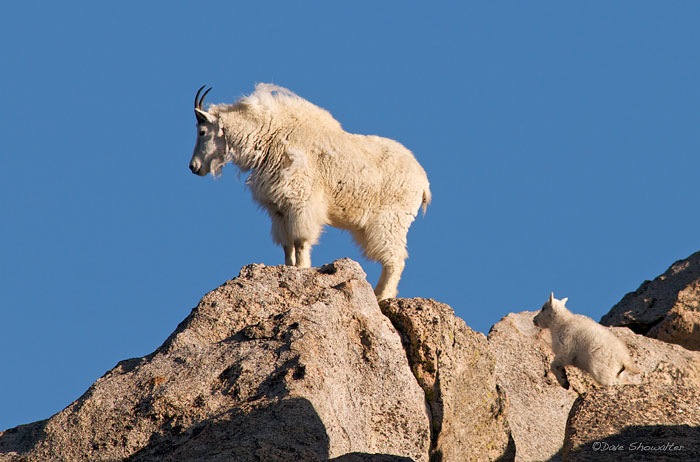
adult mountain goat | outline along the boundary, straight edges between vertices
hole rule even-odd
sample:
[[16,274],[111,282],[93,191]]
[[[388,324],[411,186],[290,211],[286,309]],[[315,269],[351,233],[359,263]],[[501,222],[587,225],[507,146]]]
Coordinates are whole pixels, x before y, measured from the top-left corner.
[[206,111],[201,107],[210,87],[199,99],[203,86],[195,97],[195,113],[197,120],[197,140],[189,167],[193,173],[202,176],[210,173],[217,177],[225,163],[232,162],[243,172],[252,171],[246,182],[255,199],[270,215],[272,222],[272,239],[284,248],[285,264],[310,268],[310,249],[317,241],[324,225],[328,225],[349,230],[368,258],[381,262],[383,269],[374,293],[379,300],[395,297],[406,257],[406,235],[421,205],[424,212],[431,199],[427,175],[410,151],[396,141],[380,137],[347,133],[329,113],[284,88],[269,84],[258,84],[253,93],[232,104],[211,105]]
[[550,329],[552,341],[552,347],[555,357],[551,365],[551,369],[561,386],[568,389],[569,383],[566,373],[565,366],[572,365],[589,373],[599,384],[607,386],[627,382],[623,377],[628,372],[636,375],[641,372],[635,365],[630,356],[626,345],[609,330],[586,316],[575,314],[568,310],[565,305],[567,298],[557,300],[551,292],[549,299],[543,306],[540,312],[532,320],[537,327]]

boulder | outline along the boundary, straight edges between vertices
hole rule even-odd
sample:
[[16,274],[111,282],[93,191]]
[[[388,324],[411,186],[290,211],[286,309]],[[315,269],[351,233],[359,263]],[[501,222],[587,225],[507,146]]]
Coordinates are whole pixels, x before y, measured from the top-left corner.
[[645,383],[640,385],[619,386],[594,389],[582,395],[574,403],[567,423],[563,454],[565,461],[575,462],[594,461],[633,461],[638,462],[668,460],[700,461],[700,389],[682,384]]
[[141,461],[272,461],[293,460],[316,461],[428,461],[431,434],[424,393],[413,376],[399,335],[382,312],[359,264],[345,258],[320,268],[299,269],[295,267],[250,265],[243,268],[239,276],[207,294],[159,349],[147,356],[123,361],[95,382],[84,395],[50,419],[0,432],[0,461],[97,461],[118,460]]
[[455,316],[452,307],[429,299],[416,298],[412,299],[392,299],[384,301],[380,304],[382,310],[400,333],[412,371],[425,393],[430,410],[432,428],[431,461],[442,461],[447,462],[513,460],[515,455],[515,447],[506,418],[507,400],[502,388],[497,385],[494,372],[495,362],[484,335],[469,328],[462,319]]
[[637,333],[668,342],[681,345],[688,349],[700,350],[700,251],[685,259],[675,262],[666,272],[652,281],[645,281],[635,292],[629,293],[606,314],[601,318],[601,324],[609,326],[625,326]]
[[642,372],[639,376],[631,376],[638,383],[662,386],[669,385],[680,385],[693,388],[700,388],[700,352],[688,350],[678,345],[668,343],[655,339],[636,334],[627,328],[610,328],[627,345],[633,360]]

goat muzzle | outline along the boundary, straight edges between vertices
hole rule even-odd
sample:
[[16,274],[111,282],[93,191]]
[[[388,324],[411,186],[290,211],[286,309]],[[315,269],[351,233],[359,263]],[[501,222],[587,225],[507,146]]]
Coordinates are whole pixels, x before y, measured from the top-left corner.
[[201,168],[201,164],[197,159],[193,159],[189,164],[189,168],[193,174],[199,174],[199,172]]

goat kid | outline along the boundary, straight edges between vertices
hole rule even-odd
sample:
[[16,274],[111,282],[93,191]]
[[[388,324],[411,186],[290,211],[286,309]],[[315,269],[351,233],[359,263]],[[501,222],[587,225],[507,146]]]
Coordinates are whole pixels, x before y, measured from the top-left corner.
[[631,359],[626,345],[607,328],[585,316],[573,313],[566,308],[565,304],[568,298],[557,300],[551,292],[549,299],[543,306],[540,312],[534,317],[533,322],[537,327],[550,329],[553,350],[555,357],[551,365],[551,369],[561,386],[568,389],[570,385],[566,373],[565,366],[572,365],[587,372],[601,385],[607,386],[624,383],[633,383],[623,377],[626,373],[639,374],[639,370]]

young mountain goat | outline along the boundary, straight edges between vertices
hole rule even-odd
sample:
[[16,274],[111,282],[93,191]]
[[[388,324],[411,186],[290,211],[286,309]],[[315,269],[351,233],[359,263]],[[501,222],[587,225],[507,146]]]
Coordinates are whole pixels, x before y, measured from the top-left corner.
[[556,300],[551,292],[549,300],[544,304],[540,312],[535,316],[533,321],[536,326],[550,329],[552,340],[552,346],[555,356],[550,368],[563,388],[569,389],[569,383],[564,366],[572,365],[589,373],[600,384],[606,386],[625,382],[622,377],[623,370],[636,375],[640,373],[639,369],[635,366],[624,343],[605,327],[585,316],[572,313],[564,306],[568,299]]
[[421,205],[424,212],[431,199],[426,173],[409,150],[397,142],[386,138],[347,133],[329,113],[284,88],[269,84],[258,84],[254,92],[233,104],[212,105],[206,110],[202,109],[203,100],[211,88],[199,98],[202,88],[196,93],[195,104],[198,136],[189,168],[200,177],[210,173],[216,177],[225,163],[232,162],[243,172],[252,171],[246,182],[255,199],[270,215],[272,222],[272,239],[284,248],[285,264],[306,267],[311,266],[310,251],[325,224],[349,230],[368,258],[378,261],[384,266],[374,294],[380,300],[396,296],[398,283],[407,257],[406,235]]

